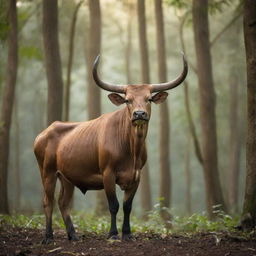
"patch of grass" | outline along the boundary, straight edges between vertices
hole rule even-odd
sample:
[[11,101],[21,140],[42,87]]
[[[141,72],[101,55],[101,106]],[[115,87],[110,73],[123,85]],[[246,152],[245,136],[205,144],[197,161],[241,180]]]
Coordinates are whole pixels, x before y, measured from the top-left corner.
[[31,216],[27,216],[20,214],[22,215],[0,215],[0,227],[4,226],[5,225],[10,225],[14,227],[18,227],[35,228],[42,228],[44,225],[44,215],[39,214],[35,214]]
[[215,220],[209,220],[206,214],[202,213],[203,214],[194,214],[189,217],[184,217],[174,216],[173,220],[173,224],[174,230],[180,231],[183,232],[204,232],[225,231],[234,231],[234,227],[237,225],[238,221],[238,217],[233,217],[229,215],[222,213],[223,214],[217,216]]
[[[92,232],[97,234],[106,232],[110,229],[110,224],[109,217],[104,216],[102,217],[97,217],[91,214],[84,214],[77,212],[79,213],[72,214],[72,218],[75,228],[79,228],[77,229],[88,232]],[[20,215],[0,215],[0,228],[7,225],[14,227],[35,228],[41,229],[45,227],[45,216],[42,214],[35,214],[31,216],[22,215],[22,214]],[[62,217],[58,214],[53,214],[53,228],[58,228],[65,229],[65,226]]]
[[[198,214],[193,214],[188,217],[183,217],[169,213],[173,218],[169,221],[172,225],[172,229],[167,230],[165,223],[160,215],[161,207],[160,209],[160,203],[155,205],[153,211],[149,212],[147,221],[142,221],[136,218],[132,218],[132,226],[134,231],[141,232],[153,232],[162,234],[175,233],[184,233],[207,232],[215,232],[222,231],[235,232],[235,226],[237,226],[240,216],[232,216],[227,214],[220,210],[219,211],[219,206],[214,207],[214,212],[216,216],[215,220],[210,220],[207,216],[206,212]],[[169,209],[163,209],[167,211]]]
[[110,227],[110,216],[101,216],[103,217],[96,216],[92,214],[86,214],[80,213],[78,212],[72,216],[72,218],[75,228],[77,228],[82,231],[91,232],[98,234],[102,233],[106,233],[109,231]]
[[[236,226],[239,220],[239,216],[235,217],[228,215],[221,211],[216,206],[215,213],[217,217],[215,220],[209,220],[205,212],[198,214],[194,214],[188,217],[184,217],[173,215],[170,221],[172,225],[172,229],[167,229],[165,224],[160,215],[160,203],[155,205],[154,210],[148,213],[148,220],[143,220],[132,216],[131,223],[132,231],[140,233],[154,233],[164,235],[175,233],[192,234],[198,232],[211,232],[226,231],[231,232],[235,231],[234,227]],[[77,212],[71,215],[75,228],[83,232],[86,232],[98,234],[107,233],[110,227],[110,216],[97,217],[92,214],[86,214],[79,212]],[[6,225],[10,225],[14,227],[37,228],[44,228],[45,224],[45,217],[41,214],[35,214],[31,216],[19,215],[8,216],[6,215],[0,215],[0,227],[4,227]],[[63,221],[60,215],[53,214],[53,227],[58,228],[65,229]],[[122,218],[118,218],[118,227],[121,227],[122,223]]]

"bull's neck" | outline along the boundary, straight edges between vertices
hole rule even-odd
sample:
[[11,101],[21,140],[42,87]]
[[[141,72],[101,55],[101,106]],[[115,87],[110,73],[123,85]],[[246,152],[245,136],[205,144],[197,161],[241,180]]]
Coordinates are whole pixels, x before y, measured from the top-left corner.
[[130,116],[130,114],[127,108],[122,109],[123,113],[122,114],[122,122],[121,122],[124,127],[123,128],[126,134],[126,140],[129,144],[130,151],[133,157],[134,161],[134,165],[135,169],[140,169],[141,161],[142,154],[144,153],[143,150],[145,150],[145,140],[147,135],[148,127],[148,123],[147,123],[140,125],[136,125],[132,124]]

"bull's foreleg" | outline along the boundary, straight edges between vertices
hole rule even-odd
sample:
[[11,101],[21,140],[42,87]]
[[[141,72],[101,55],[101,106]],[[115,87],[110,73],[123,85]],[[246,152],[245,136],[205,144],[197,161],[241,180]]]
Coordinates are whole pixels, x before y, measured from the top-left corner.
[[130,215],[132,208],[132,204],[135,194],[137,190],[139,182],[138,184],[137,182],[134,187],[128,190],[125,190],[123,206],[124,216],[123,224],[122,229],[122,240],[129,240],[133,237],[131,235],[130,220]]
[[77,241],[78,240],[70,215],[70,206],[73,195],[74,189],[74,185],[72,184],[68,181],[59,173],[58,176],[60,180],[61,184],[61,188],[58,202],[61,213],[65,224],[68,237],[69,240]]
[[112,171],[113,170],[108,169],[104,171],[103,178],[104,190],[105,190],[108,201],[109,209],[111,216],[111,225],[108,237],[108,239],[119,239],[118,234],[116,223],[116,216],[119,209],[119,203],[116,196],[116,187],[115,182],[116,178]]

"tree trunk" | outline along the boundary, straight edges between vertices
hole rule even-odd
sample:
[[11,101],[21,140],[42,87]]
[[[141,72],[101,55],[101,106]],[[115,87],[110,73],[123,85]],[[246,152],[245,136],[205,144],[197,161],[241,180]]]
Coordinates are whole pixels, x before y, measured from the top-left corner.
[[9,23],[8,40],[8,56],[6,76],[5,86],[3,95],[0,124],[0,214],[9,214],[8,195],[7,179],[8,175],[9,144],[11,123],[16,81],[18,64],[18,52],[17,29],[17,15],[16,0],[9,0],[9,8],[8,19]]
[[[139,36],[140,58],[141,56],[141,75],[142,75],[141,79],[142,83],[149,84],[150,82],[150,72],[149,61],[148,50],[146,26],[145,9],[145,1],[143,0],[138,0],[137,3],[138,22]],[[152,203],[151,194],[150,181],[149,168],[148,164],[146,164],[142,172],[143,172],[141,179],[141,185],[140,183],[141,191],[141,201],[142,205],[143,213],[144,214],[150,210],[152,209]]]
[[146,83],[149,84],[150,82],[150,72],[149,61],[148,48],[147,37],[146,32],[147,34],[146,26],[145,7],[145,0],[137,0],[138,23],[139,35],[139,43],[140,51],[141,65],[142,83]]
[[239,182],[240,164],[241,142],[241,126],[239,118],[239,111],[238,113],[239,107],[239,80],[237,70],[234,72],[232,72],[230,80],[230,110],[229,115],[230,134],[229,141],[230,149],[229,147],[230,152],[228,176],[229,181],[228,194],[229,208],[231,211],[238,212],[238,192]]
[[142,171],[142,175],[140,183],[141,203],[141,205],[143,213],[143,216],[146,220],[147,218],[147,214],[151,209],[152,211],[152,197],[150,185],[150,179],[148,163],[146,163]]
[[[98,117],[101,113],[101,96],[100,89],[95,83],[92,76],[92,69],[93,63],[97,55],[100,54],[101,46],[101,19],[100,0],[89,0],[89,9],[90,19],[88,48],[87,59],[87,89],[87,97],[88,119],[90,120]],[[96,210],[96,214],[99,215],[105,212],[107,212],[108,208],[106,197],[104,191],[97,191]]]
[[247,117],[248,121],[247,134],[246,157],[246,167],[247,171],[246,178],[246,185],[243,210],[242,224],[244,228],[253,228],[256,223],[256,160],[255,156],[256,148],[256,28],[256,6],[254,0],[244,0],[244,35],[246,55],[247,69],[247,110],[248,112]]
[[101,108],[100,97],[101,93],[100,88],[96,85],[92,76],[92,69],[93,63],[97,55],[100,54],[101,48],[101,15],[100,4],[99,0],[88,0],[89,6],[90,19],[89,32],[88,52],[87,67],[87,75],[88,79],[87,96],[88,118],[89,120],[93,119],[97,117],[101,114]]
[[187,141],[185,156],[185,169],[184,167],[185,185],[186,192],[185,194],[186,210],[189,216],[190,215],[191,215],[192,210],[191,203],[191,181],[190,164],[190,136],[191,136],[188,132]]
[[[233,63],[231,65],[230,76],[229,93],[230,97],[229,112],[229,122],[230,128],[229,126],[230,134],[229,141],[230,149],[229,156],[229,160],[228,177],[230,185],[228,187],[228,205],[230,210],[234,212],[238,212],[238,199],[239,183],[240,165],[241,143],[242,143],[241,136],[241,117],[239,111],[240,107],[241,107],[239,94],[240,88],[240,83],[238,65],[239,60],[234,59]],[[232,29],[231,32],[232,33],[231,38],[233,45],[234,51],[237,51],[239,48],[239,40],[236,39],[239,34],[240,26],[237,26]]]
[[188,122],[190,133],[193,139],[195,154],[197,158],[199,163],[203,166],[203,159],[200,145],[198,137],[196,132],[196,128],[192,118],[191,108],[190,106],[189,93],[188,91],[189,85],[187,81],[184,81],[184,92],[185,108]]
[[206,189],[206,197],[207,211],[210,218],[214,217],[213,206],[217,205],[221,205],[221,209],[226,210],[221,188],[218,169],[217,144],[216,119],[215,114],[215,94],[212,73],[211,59],[209,39],[208,16],[208,1],[202,0],[193,0],[193,5],[192,10],[194,35],[197,61],[199,86],[200,106],[200,113],[202,133],[202,144],[203,160],[204,174]]
[[[186,79],[184,82],[184,92],[185,108],[188,122],[189,130],[193,139],[194,147],[195,154],[200,164],[203,165],[203,161],[202,154],[198,137],[196,131],[195,125],[193,121],[190,104],[188,88],[189,88],[189,85]],[[186,13],[180,22],[179,31],[179,35],[181,43],[182,50],[186,56],[186,50],[183,32],[185,22],[188,16],[188,13]]]
[[58,35],[58,4],[57,0],[43,0],[43,33],[46,70],[48,85],[48,125],[57,120],[62,120],[62,115],[63,93],[63,86],[61,65],[61,61],[59,48]]
[[132,16],[133,9],[132,11],[133,7],[131,3],[129,6],[129,14],[127,26],[127,39],[125,51],[125,66],[127,78],[127,84],[131,84],[132,82],[131,62],[132,46],[132,24],[133,14]]
[[[171,185],[170,150],[170,125],[168,104],[166,100],[165,102],[160,105],[160,127],[159,131],[160,137],[160,142],[159,146],[160,152],[160,191],[159,195],[162,200],[161,203],[162,207],[170,208],[171,192]],[[159,82],[167,82],[167,66],[166,62],[165,41],[164,26],[163,17],[162,0],[155,0],[154,3],[155,7],[156,27],[157,45],[158,67],[158,72]],[[162,217],[167,220],[171,217],[166,212],[162,212]]]
[[20,166],[20,128],[19,121],[18,108],[18,104],[17,95],[15,100],[14,107],[14,114],[15,132],[15,157],[14,174],[16,191],[15,198],[16,198],[15,203],[15,212],[19,212],[20,208],[21,189],[20,172],[21,171]]
[[70,31],[69,46],[68,69],[67,67],[67,79],[65,89],[65,93],[64,112],[64,119],[65,121],[69,121],[70,100],[70,94],[71,78],[71,74],[73,62],[74,42],[75,35],[76,29],[76,22],[79,9],[81,6],[83,2],[83,0],[76,5],[73,15],[71,23]]

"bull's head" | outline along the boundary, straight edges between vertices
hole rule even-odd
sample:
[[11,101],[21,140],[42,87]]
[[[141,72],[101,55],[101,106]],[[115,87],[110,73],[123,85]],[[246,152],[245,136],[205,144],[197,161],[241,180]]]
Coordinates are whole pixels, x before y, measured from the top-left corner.
[[[156,84],[129,85],[116,85],[107,83],[101,80],[98,75],[97,68],[99,61],[99,54],[95,60],[93,68],[93,76],[95,81],[98,86],[105,90],[112,92],[108,96],[112,103],[118,106],[122,104],[126,103],[129,111],[131,120],[134,125],[140,125],[144,123],[149,121],[151,112],[151,102],[158,104],[163,103],[169,94],[165,91],[172,89],[176,87],[184,81],[187,75],[188,71],[187,62],[183,53],[183,70],[181,74],[177,78],[172,81],[164,83]],[[119,95],[124,93],[124,96]]]

